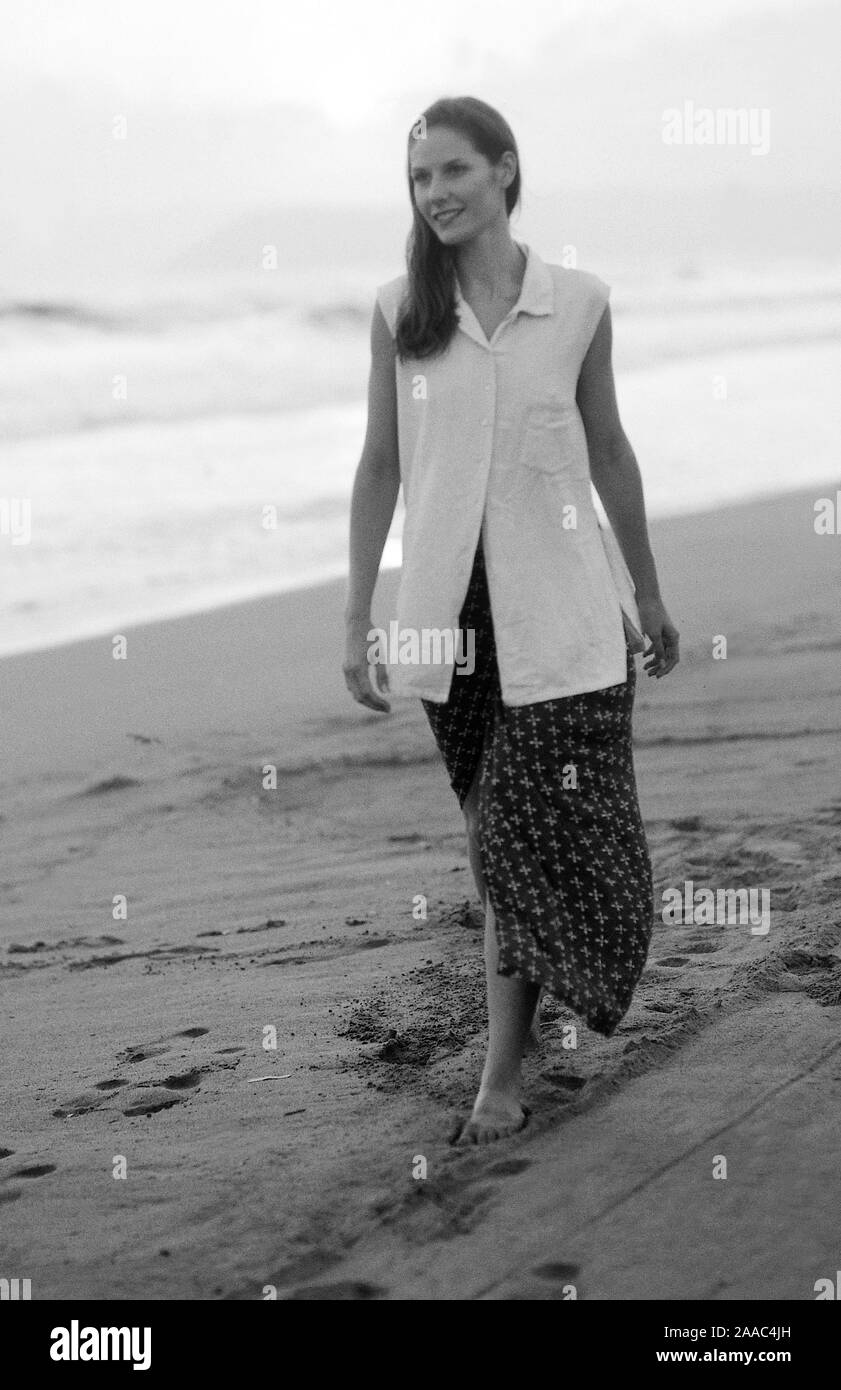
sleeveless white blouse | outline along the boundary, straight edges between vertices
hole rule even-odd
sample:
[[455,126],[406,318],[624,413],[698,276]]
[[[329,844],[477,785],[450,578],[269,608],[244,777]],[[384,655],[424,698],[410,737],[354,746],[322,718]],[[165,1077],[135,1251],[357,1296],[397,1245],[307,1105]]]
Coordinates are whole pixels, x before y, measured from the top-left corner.
[[[481,531],[503,703],[524,705],[621,684],[626,680],[626,629],[634,651],[643,649],[631,578],[613,534],[602,529],[593,503],[586,436],[575,398],[580,368],[610,294],[609,287],[594,274],[543,262],[526,243],[518,243],[528,257],[520,297],[488,340],[457,285],[458,328],[443,356],[395,362],[401,478],[405,503],[402,570],[397,601],[397,637],[417,633],[424,659],[390,664],[391,692],[445,702],[449,691],[459,647],[425,640],[424,634],[456,631]],[[408,276],[404,274],[378,287],[376,296],[393,337]]]

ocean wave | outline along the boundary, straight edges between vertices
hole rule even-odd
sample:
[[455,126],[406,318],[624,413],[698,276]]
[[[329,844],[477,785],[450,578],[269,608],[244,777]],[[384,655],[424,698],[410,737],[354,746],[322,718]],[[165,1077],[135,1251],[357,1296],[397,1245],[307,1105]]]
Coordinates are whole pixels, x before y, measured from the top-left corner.
[[112,331],[124,326],[119,317],[94,308],[67,301],[53,300],[25,300],[0,301],[0,320],[19,320],[24,322],[69,324],[81,327],[92,327]]
[[[320,285],[307,279],[297,282],[285,276],[150,283],[121,290],[83,295],[0,295],[0,320],[35,326],[59,325],[111,333],[159,331],[215,322],[221,323],[274,316],[327,332],[344,326],[364,328],[370,321],[376,287],[388,274],[325,275]],[[710,269],[683,265],[664,268],[658,275],[633,277],[603,272],[614,286],[615,312],[624,315],[676,313],[725,307],[748,312],[783,306],[841,303],[841,267],[831,264],[824,266],[747,269],[734,267]]]

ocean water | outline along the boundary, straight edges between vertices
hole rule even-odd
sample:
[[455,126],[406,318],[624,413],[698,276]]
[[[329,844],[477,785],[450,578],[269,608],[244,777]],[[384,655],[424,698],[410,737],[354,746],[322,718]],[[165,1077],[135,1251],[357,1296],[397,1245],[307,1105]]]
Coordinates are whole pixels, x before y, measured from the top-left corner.
[[[41,647],[263,593],[298,587],[346,573],[349,495],[365,432],[369,326],[375,286],[400,271],[400,264],[295,277],[162,279],[108,293],[21,298],[0,292],[0,654]],[[592,267],[612,285],[615,371],[622,419],[643,471],[649,516],[665,516],[814,484],[838,483],[841,262],[807,265],[788,263],[625,271],[619,266]],[[400,564],[401,499],[384,556],[384,565]]]

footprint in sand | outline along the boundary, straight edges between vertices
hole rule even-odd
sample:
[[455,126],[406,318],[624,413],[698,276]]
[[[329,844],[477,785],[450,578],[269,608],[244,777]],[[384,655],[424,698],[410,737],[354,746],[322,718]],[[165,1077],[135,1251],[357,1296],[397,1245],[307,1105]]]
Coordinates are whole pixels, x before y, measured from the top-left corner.
[[106,1096],[102,1093],[88,1092],[72,1098],[66,1101],[59,1107],[50,1112],[54,1118],[64,1119],[85,1114],[100,1108]]
[[574,1091],[581,1089],[587,1083],[587,1078],[578,1076],[564,1071],[545,1071],[541,1073],[541,1078],[553,1085],[565,1090]]
[[[167,1039],[158,1042],[132,1046],[117,1055],[117,1060],[131,1064],[136,1064],[165,1054],[171,1050]],[[176,1038],[187,1038],[194,1039],[208,1034],[210,1030],[203,1027],[195,1026],[180,1031],[171,1037]]]
[[150,1084],[157,1084],[169,1090],[181,1090],[192,1089],[199,1086],[203,1070],[198,1068],[185,1073],[170,1075],[159,1082]]
[[117,775],[109,779],[103,780],[86,788],[75,796],[97,796],[115,791],[126,790],[139,787],[143,784],[130,776]]
[[124,1109],[122,1113],[127,1117],[149,1116],[174,1106],[179,1103],[180,1097],[169,1092],[156,1090],[144,1099]]
[[531,1166],[531,1160],[525,1159],[509,1159],[499,1161],[486,1170],[488,1175],[497,1176],[513,1176],[521,1173]]
[[[196,1090],[203,1074],[214,1067],[199,1067],[183,1072],[138,1082],[116,1076],[94,1083],[93,1089],[70,1099],[52,1112],[53,1117],[64,1119],[81,1115],[100,1109],[124,1087],[132,1087],[134,1093],[123,1113],[130,1116],[151,1114],[176,1104],[183,1099],[173,1092]],[[121,1064],[138,1065],[148,1060],[165,1055],[172,1050],[165,1041],[132,1046],[119,1053],[117,1059]],[[196,1026],[181,1031],[172,1037],[193,1039],[205,1036],[211,1030]],[[216,1063],[215,1067],[224,1067],[225,1063]]]
[[139,1045],[126,1049],[117,1055],[117,1060],[133,1065],[167,1053],[170,1049],[163,1045]]
[[148,1094],[140,1098],[123,1110],[123,1114],[129,1117],[142,1115],[147,1116],[176,1105],[181,1099],[180,1095],[171,1093],[198,1089],[203,1073],[203,1069],[195,1069],[181,1074],[174,1074],[164,1078],[151,1081],[143,1084]]
[[824,953],[794,948],[781,952],[779,959],[790,973],[801,975],[823,970],[832,970],[838,966],[839,962],[837,957]]

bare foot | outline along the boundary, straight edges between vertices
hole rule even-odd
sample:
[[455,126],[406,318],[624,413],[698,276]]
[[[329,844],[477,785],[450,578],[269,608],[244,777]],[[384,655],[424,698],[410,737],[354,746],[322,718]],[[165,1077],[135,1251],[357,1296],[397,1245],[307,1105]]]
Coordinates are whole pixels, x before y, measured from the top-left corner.
[[528,1122],[530,1110],[521,1104],[515,1096],[508,1092],[480,1091],[469,1119],[457,1132],[450,1142],[460,1146],[488,1144],[522,1130]]

